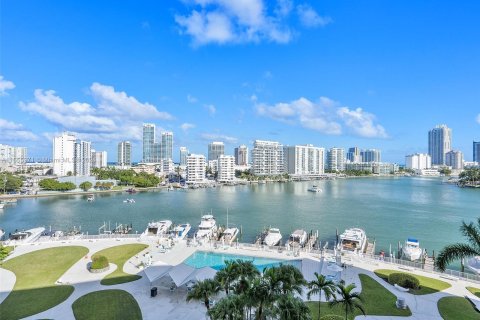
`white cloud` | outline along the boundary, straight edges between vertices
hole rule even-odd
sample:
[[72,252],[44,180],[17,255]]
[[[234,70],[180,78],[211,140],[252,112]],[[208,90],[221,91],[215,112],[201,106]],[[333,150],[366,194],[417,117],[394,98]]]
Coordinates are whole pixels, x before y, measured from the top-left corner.
[[129,96],[124,92],[117,92],[112,86],[108,86],[97,83],[93,83],[89,91],[97,105],[93,106],[87,103],[77,102],[67,103],[52,90],[35,89],[33,101],[19,103],[20,108],[24,111],[39,115],[58,127],[59,130],[67,130],[76,133],[81,137],[94,141],[113,141],[123,139],[140,140],[142,136],[142,122],[146,121],[151,122],[152,119],[169,120],[173,118],[169,113],[158,111],[156,107],[148,103],[141,103],[136,98]]
[[216,112],[216,107],[212,104],[208,104],[210,105],[204,105],[204,106],[210,114],[211,115],[213,116]]
[[5,80],[3,76],[0,76],[0,96],[3,96],[8,94],[7,91],[15,88],[15,84],[11,81],[7,80]]
[[182,123],[184,124],[180,125],[180,128],[185,132],[186,132],[191,129],[196,127],[194,126],[196,125],[189,123]]
[[203,140],[208,141],[221,141],[226,143],[233,144],[238,142],[238,140],[237,138],[225,135],[213,133],[202,133],[200,136]]
[[282,17],[289,15],[293,8],[293,1],[291,0],[277,0],[277,4],[275,9],[275,13],[279,16],[283,16]]
[[189,94],[187,96],[187,101],[190,103],[197,103],[198,101],[199,100],[195,97]]
[[260,103],[255,103],[255,108],[258,114],[285,123],[292,125],[297,125],[323,133],[331,135],[339,135],[343,133],[343,125],[354,134],[362,137],[373,138],[387,138],[388,136],[384,128],[380,125],[375,123],[375,116],[358,108],[352,111],[347,107],[343,107],[337,102],[327,97],[321,97],[315,102],[309,100],[303,97],[290,102],[282,102],[271,105]]
[[298,5],[297,8],[297,13],[300,19],[300,22],[306,27],[312,27],[325,26],[333,21],[330,17],[323,17],[318,14],[311,6],[307,4],[302,4],[304,5]]
[[34,141],[38,140],[38,137],[30,131],[25,129],[21,124],[16,123],[0,118],[0,127],[1,137],[3,141]]

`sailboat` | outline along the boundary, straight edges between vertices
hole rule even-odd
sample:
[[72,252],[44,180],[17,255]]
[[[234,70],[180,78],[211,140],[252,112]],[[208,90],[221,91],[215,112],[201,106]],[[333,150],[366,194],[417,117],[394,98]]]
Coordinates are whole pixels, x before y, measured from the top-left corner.
[[222,233],[220,238],[222,242],[230,245],[234,242],[237,237],[239,233],[239,229],[235,227],[229,228],[228,217],[229,217],[228,212],[228,207],[227,210],[227,223],[226,228]]

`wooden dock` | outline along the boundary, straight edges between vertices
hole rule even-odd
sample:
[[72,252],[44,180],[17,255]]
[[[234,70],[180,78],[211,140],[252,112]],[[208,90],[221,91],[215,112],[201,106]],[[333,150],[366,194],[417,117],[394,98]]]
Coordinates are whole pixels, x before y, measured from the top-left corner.
[[304,247],[311,250],[312,249],[316,248],[317,244],[318,234],[318,230],[315,232],[314,233],[312,229],[308,235],[307,241],[304,246]]
[[373,257],[375,255],[375,251],[376,241],[374,240],[373,242],[369,242],[367,238],[367,246],[365,251],[365,255],[368,256]]

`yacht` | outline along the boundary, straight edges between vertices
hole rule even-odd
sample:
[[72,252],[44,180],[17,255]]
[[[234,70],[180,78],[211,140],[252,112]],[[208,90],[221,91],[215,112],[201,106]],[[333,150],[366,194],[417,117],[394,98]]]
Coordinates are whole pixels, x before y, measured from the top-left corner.
[[209,238],[213,236],[213,235],[217,230],[216,221],[213,215],[205,215],[203,216],[202,216],[200,224],[196,233],[196,237],[200,239],[203,238]]
[[420,259],[422,255],[423,251],[420,247],[419,245],[419,241],[417,239],[409,238],[405,241],[405,245],[402,248],[402,253],[405,258],[409,260],[414,261]]
[[168,220],[161,220],[163,221],[149,222],[146,229],[142,235],[145,236],[161,236],[166,235],[172,225],[172,221]]
[[476,274],[480,274],[480,256],[475,256],[467,260],[466,264],[467,268]]
[[35,241],[44,233],[45,229],[46,228],[40,227],[22,231],[17,231],[14,233],[10,235],[10,242],[17,243],[30,243]]
[[135,200],[133,199],[127,199],[122,202],[126,203],[135,203]]
[[265,245],[271,246],[275,246],[281,242],[282,236],[279,229],[277,228],[269,228],[265,237],[263,241]]
[[231,227],[226,229],[222,232],[221,239],[224,243],[230,245],[234,242],[237,237],[239,233],[239,229],[235,227]]
[[312,187],[308,189],[309,192],[313,192],[318,193],[323,192],[323,191],[319,186],[315,185],[312,186]]
[[367,239],[366,234],[364,230],[359,228],[352,228],[345,230],[345,232],[338,237],[340,238],[339,249],[342,251],[349,251],[357,253],[360,252],[365,252],[367,244]]
[[91,195],[88,195],[87,200],[88,202],[92,202],[96,199],[95,198],[93,194],[89,194]]
[[289,246],[296,247],[302,247],[306,244],[308,236],[306,231],[298,229],[299,230],[295,230],[290,236],[287,242],[288,247]]
[[3,202],[0,202],[0,209],[3,209],[5,205]]
[[170,235],[174,241],[177,241],[185,239],[187,237],[188,233],[191,229],[191,225],[187,223],[188,224],[182,224],[175,227],[170,231]]

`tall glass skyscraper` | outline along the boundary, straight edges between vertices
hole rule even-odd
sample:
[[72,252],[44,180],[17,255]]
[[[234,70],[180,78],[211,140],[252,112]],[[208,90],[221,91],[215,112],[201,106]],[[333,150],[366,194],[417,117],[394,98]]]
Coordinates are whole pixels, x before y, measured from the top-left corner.
[[428,153],[431,157],[432,161],[432,165],[446,165],[446,153],[451,151],[452,139],[452,130],[445,125],[438,125],[428,132]]
[[159,162],[160,158],[160,144],[157,144],[155,138],[155,124],[147,124],[147,123],[143,125],[143,163],[152,163]]
[[188,149],[185,147],[180,147],[180,165],[185,166],[187,165],[187,157],[189,153]]
[[208,161],[217,160],[220,155],[224,155],[224,143],[222,142],[213,142],[208,145]]
[[480,162],[480,142],[473,141],[473,161],[476,162]]
[[173,159],[173,132],[162,132],[161,137],[161,160],[164,160]]

